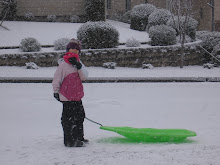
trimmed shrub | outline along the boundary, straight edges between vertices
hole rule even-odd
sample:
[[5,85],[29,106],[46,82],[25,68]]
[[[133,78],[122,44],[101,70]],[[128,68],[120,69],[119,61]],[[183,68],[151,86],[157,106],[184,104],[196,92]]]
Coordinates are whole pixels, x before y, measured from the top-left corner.
[[20,46],[19,46],[21,51],[26,52],[36,52],[41,50],[41,45],[35,38],[27,37],[29,38],[25,38],[21,40]]
[[25,20],[30,21],[34,20],[35,17],[32,12],[27,12],[27,14],[26,12],[24,16]]
[[107,48],[111,48],[115,47],[119,45],[119,33],[116,28],[109,24],[105,22],[100,21],[98,22],[88,22],[84,24],[78,29],[77,33],[77,37],[82,43],[82,47],[86,49],[96,49]]
[[126,46],[129,47],[139,47],[141,44],[139,41],[133,38],[129,39],[126,41]]
[[[220,43],[220,32],[213,32],[201,31],[196,33],[197,34],[196,36],[197,38],[202,40],[203,42],[202,41],[201,46],[207,50],[207,51],[211,53],[211,51],[212,53],[214,49],[212,49]],[[211,60],[211,56],[209,54],[205,53],[204,56],[204,62],[210,62]]]
[[157,26],[152,26],[149,30],[149,36],[151,39],[151,45],[156,46],[164,46],[176,44],[176,32],[174,28],[173,30],[173,28],[166,25],[155,25]]
[[202,31],[204,32],[198,32],[196,36],[197,36],[197,38],[202,40],[203,41],[201,45],[207,50],[207,51],[212,52],[214,47],[218,44],[220,43],[220,32],[208,32]]
[[56,20],[56,15],[48,15],[47,17],[47,21],[51,22],[55,22]]
[[166,25],[167,22],[171,17],[172,16],[170,11],[165,9],[158,9],[156,10],[149,15],[148,20],[147,30],[149,30],[150,27],[158,25]]
[[54,41],[54,50],[66,50],[66,47],[67,45],[70,41],[70,39],[66,38],[59,38],[61,39],[56,39],[58,40]]
[[110,20],[120,21],[122,16],[120,13],[115,13],[110,16],[109,17]]
[[135,30],[144,31],[146,28],[147,23],[148,25],[148,18],[150,14],[156,10],[156,7],[154,5],[148,4],[142,4],[134,6],[132,10],[131,11],[131,21],[130,28]]
[[87,21],[105,21],[105,1],[103,0],[86,0],[85,5],[85,14]]
[[[186,24],[186,33],[188,36],[194,40],[195,40],[196,36],[196,30],[198,25],[198,21],[197,21],[194,19],[190,17],[187,23]],[[180,34],[179,30],[177,26],[178,26],[178,17],[176,16],[173,18],[175,19],[171,18],[167,21],[167,25],[170,26],[176,30],[178,36]],[[179,25],[182,29],[185,21],[185,16],[183,16],[179,18],[180,20],[180,25]]]
[[131,15],[131,10],[130,10],[126,12],[121,16],[121,21],[125,23],[129,23],[130,25],[131,21],[131,17],[130,19]]
[[220,43],[216,45],[213,49],[212,54],[216,56],[219,55],[220,55]]
[[75,23],[79,23],[80,21],[80,17],[76,15],[72,15],[71,17],[70,15],[70,22]]
[[[187,35],[185,35],[185,42],[184,43],[194,42],[192,41],[194,40]],[[177,43],[181,43],[180,38],[180,36],[177,36],[176,39],[177,39]]]
[[17,6],[17,1],[15,0],[2,0],[2,17],[4,17],[7,11],[7,14],[5,18],[7,20],[14,20],[16,16],[17,8],[16,10]]
[[205,35],[210,32],[206,31],[196,31],[196,38],[200,39]]

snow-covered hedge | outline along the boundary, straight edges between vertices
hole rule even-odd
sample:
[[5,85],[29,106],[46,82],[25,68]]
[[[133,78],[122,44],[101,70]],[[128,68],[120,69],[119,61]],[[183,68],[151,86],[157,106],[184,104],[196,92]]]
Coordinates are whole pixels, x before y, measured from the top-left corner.
[[139,4],[141,5],[137,5],[132,8],[131,13],[131,21],[130,28],[136,30],[144,31],[146,28],[147,23],[148,25],[148,18],[150,14],[156,10],[156,7],[154,5],[148,4]]
[[151,45],[156,46],[156,45],[163,46],[171,45],[176,44],[176,32],[173,28],[166,25],[155,25],[157,26],[152,26],[149,30],[149,36],[151,39]]
[[214,47],[218,44],[220,43],[220,32],[207,32],[203,31],[201,32],[197,32],[197,35],[196,35],[198,39],[201,39],[203,41],[202,44],[203,47],[210,52],[212,52]]
[[121,16],[121,21],[125,23],[129,23],[130,25],[131,20],[130,16],[131,18],[131,10],[130,10],[126,12]]
[[119,44],[119,33],[116,28],[105,22],[99,21],[97,22],[88,22],[84,24],[78,29],[77,33],[77,37],[82,43],[82,47],[85,49],[90,49],[88,48],[95,49],[108,48],[112,48],[118,46]]
[[34,20],[35,17],[33,13],[31,12],[27,12],[27,14],[26,12],[24,16],[25,20],[30,21]]
[[[193,39],[197,38],[196,37],[196,30],[198,25],[198,21],[197,21],[194,19],[190,17],[189,16],[188,21],[186,24],[186,34]],[[178,26],[179,27],[183,28],[183,27],[186,17],[184,16],[182,16],[178,18],[176,15],[174,18],[170,18],[167,22],[167,25],[170,26],[176,30],[178,36],[180,33]],[[180,22],[180,25],[178,25],[178,22]],[[178,21],[179,20],[181,21]]]
[[21,51],[26,52],[36,52],[41,50],[41,45],[35,38],[27,37],[29,38],[25,38],[21,40],[20,46],[19,46]]
[[47,17],[47,21],[50,22],[55,22],[57,17],[55,16],[57,15],[48,15]]
[[105,21],[105,1],[103,0],[86,0],[85,3],[85,14],[87,21]]
[[1,14],[2,12],[2,17],[4,17],[7,12],[6,18],[5,16],[5,19],[10,20],[14,20],[16,16],[17,8],[16,10],[17,5],[17,1],[15,0],[2,0],[1,4],[2,6],[2,10]]
[[141,44],[139,41],[133,38],[129,39],[126,41],[126,46],[129,47],[139,47]]
[[[203,41],[201,45],[204,48],[209,52],[211,53],[212,52],[214,47],[220,43],[220,32],[212,32],[202,31],[198,31],[196,34],[196,36],[197,38],[202,40]],[[206,53],[204,57],[204,59],[205,61],[203,62],[210,62],[211,58],[211,56],[210,55]]]
[[75,23],[79,23],[80,21],[80,17],[76,15],[72,15],[71,17],[70,15],[70,22]]
[[54,41],[54,50],[65,50],[68,43],[69,43],[70,39],[68,38],[61,38]]
[[220,42],[215,46],[214,47],[212,53],[212,54],[216,56],[219,55],[220,55]]
[[[185,35],[185,43],[193,42],[194,40],[187,35]],[[181,43],[181,41],[180,36],[177,36],[176,39],[177,39],[177,43]]]
[[158,9],[156,10],[149,15],[147,29],[148,31],[150,27],[158,25],[166,25],[167,21],[171,18],[171,12],[169,10],[163,9]]

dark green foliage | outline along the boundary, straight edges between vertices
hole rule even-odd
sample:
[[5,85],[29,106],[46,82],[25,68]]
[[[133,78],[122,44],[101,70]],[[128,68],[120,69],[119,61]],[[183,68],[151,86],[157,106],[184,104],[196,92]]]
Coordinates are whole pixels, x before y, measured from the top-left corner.
[[136,30],[140,31],[144,31],[146,28],[147,22],[146,24],[146,19],[141,18],[137,17],[131,17],[131,21],[130,28]]
[[149,15],[148,20],[147,31],[148,31],[150,27],[158,25],[166,25],[167,22],[171,17],[172,16],[170,11],[166,9],[157,9]]
[[105,0],[86,0],[85,13],[85,14],[87,21],[105,21]]
[[125,23],[129,23],[130,25],[131,20],[130,16],[131,18],[131,10],[130,10],[126,12],[121,16],[121,21]]
[[77,37],[82,43],[82,47],[85,49],[96,49],[107,48],[111,48],[115,47],[119,45],[119,32],[111,25],[105,22],[101,21],[97,22],[88,22],[82,25],[77,32]]
[[166,25],[158,25],[156,26],[152,26],[149,30],[149,36],[151,39],[151,45],[156,46],[163,46],[172,45],[176,44],[176,32],[173,28]]
[[16,16],[17,8],[16,10],[17,4],[16,0],[2,0],[2,7],[3,5],[2,13],[2,17],[6,16],[5,17],[5,19],[8,20],[14,20]]
[[136,30],[143,31],[145,30],[148,23],[148,18],[151,13],[155,10],[156,10],[156,7],[150,4],[142,4],[134,6],[132,10],[131,11],[131,21],[130,28]]
[[[206,49],[209,53],[212,53],[214,49],[220,42],[220,32],[213,32],[203,31],[199,31],[196,33],[196,37],[201,40],[202,40],[201,46]],[[210,54],[206,53],[204,55],[204,62],[209,62],[211,61],[211,57]]]

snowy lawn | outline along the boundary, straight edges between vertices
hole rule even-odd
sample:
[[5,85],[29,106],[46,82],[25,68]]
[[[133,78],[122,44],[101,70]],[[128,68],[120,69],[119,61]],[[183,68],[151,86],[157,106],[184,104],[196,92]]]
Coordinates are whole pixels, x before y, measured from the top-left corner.
[[[37,39],[41,44],[42,45],[53,45],[54,41],[58,39],[66,37],[67,38],[77,38],[77,31],[82,24],[83,23],[59,23],[55,22],[51,23],[45,22],[32,22],[12,21],[6,21],[2,24],[10,29],[10,31],[8,31],[0,27],[0,47],[3,46],[19,46],[20,43],[23,38],[28,37],[33,37]],[[119,40],[120,43],[124,43],[129,39],[134,38],[141,42],[145,42],[149,41],[149,36],[147,32],[142,32],[130,29],[130,25],[128,24],[110,20],[107,20],[107,22],[114,26],[119,32],[120,33]]]
[[99,122],[106,126],[127,126],[143,128],[181,128],[193,130],[197,133],[196,137],[189,138],[183,143],[134,143],[113,132],[100,130],[98,125],[85,120],[85,137],[89,139],[90,143],[87,147],[79,148],[67,148],[63,146],[63,140],[62,129],[60,121],[62,105],[53,98],[51,84],[3,84],[0,84],[0,153],[0,164],[3,165],[102,165],[147,165],[219,165],[220,145],[220,113],[219,109],[220,105],[220,83],[126,83],[84,84],[85,92],[85,96],[83,100],[87,117]]
[[[203,68],[202,66],[185,66],[184,68],[174,67],[156,67],[152,69],[133,68],[121,67],[116,67],[116,69],[108,69],[101,67],[87,67],[87,69],[89,73],[89,77],[220,77],[220,67],[216,67],[212,69]],[[8,66],[0,66],[0,77],[53,77],[54,74],[57,67],[39,67],[39,68],[35,70],[31,69],[26,69],[26,67]]]

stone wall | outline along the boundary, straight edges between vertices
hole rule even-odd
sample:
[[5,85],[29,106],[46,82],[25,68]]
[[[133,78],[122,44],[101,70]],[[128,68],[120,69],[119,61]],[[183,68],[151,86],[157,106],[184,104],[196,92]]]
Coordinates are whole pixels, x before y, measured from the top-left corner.
[[[155,47],[141,48],[128,48],[120,49],[118,48],[86,50],[82,50],[80,58],[86,66],[101,66],[107,62],[113,62],[117,63],[117,66],[124,67],[141,67],[142,63],[151,64],[155,67],[170,66],[180,66],[180,46],[169,46],[159,47],[153,46]],[[25,63],[32,62],[36,63],[39,66],[56,66],[58,59],[62,57],[64,54],[64,52],[45,52],[33,53],[11,54],[6,54],[0,55],[0,66],[25,66]],[[198,46],[198,42],[194,42],[196,43],[186,45],[185,51],[184,62],[184,66],[191,65],[202,65],[202,49]]]
[[[155,67],[172,66],[180,66],[180,47],[153,47],[148,48],[139,48],[121,49],[117,49],[93,50],[87,50],[82,52],[81,58],[83,62],[86,66],[102,66],[103,63],[109,62],[113,62],[117,63],[117,66],[124,67],[141,67],[142,63],[151,64]],[[184,65],[202,65],[202,51],[199,46],[193,45],[189,45],[191,46],[187,46],[185,50]]]

